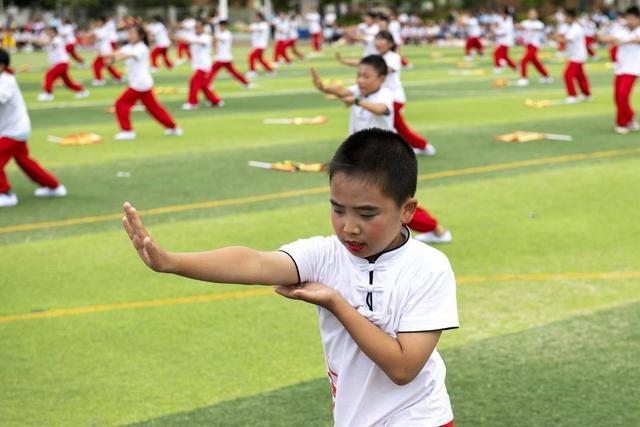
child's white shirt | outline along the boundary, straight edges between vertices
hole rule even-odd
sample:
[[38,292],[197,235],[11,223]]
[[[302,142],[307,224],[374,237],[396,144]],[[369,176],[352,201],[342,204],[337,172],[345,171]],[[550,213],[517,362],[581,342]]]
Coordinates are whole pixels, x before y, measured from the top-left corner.
[[[351,254],[335,236],[304,239],[284,246],[280,249],[290,255],[296,264],[301,282],[318,282],[336,289],[354,308],[394,339],[399,333],[435,331],[459,327],[457,310],[455,278],[447,257],[439,251],[409,237],[409,230],[404,228],[406,242],[400,247],[380,255],[375,264]],[[452,420],[453,415],[445,385],[446,368],[438,352],[434,350],[424,367],[413,381],[403,386],[398,386],[374,363],[361,350],[341,323],[326,309],[318,307],[320,331],[328,373],[334,395],[334,421],[336,427],[377,426],[440,426]]]
[[147,28],[148,28],[152,35],[154,44],[156,47],[165,48],[169,47],[171,44],[166,27],[160,22],[154,22],[149,24]]
[[478,19],[474,17],[468,17],[462,20],[468,37],[476,38],[482,36],[482,31]]
[[58,64],[65,63],[69,63],[69,56],[66,50],[65,43],[63,39],[60,35],[56,35],[56,36],[49,40],[49,44],[47,46],[47,53],[49,65],[52,67]]
[[305,18],[309,24],[309,33],[312,34],[317,34],[321,33],[322,29],[321,24],[321,19],[320,14],[316,12],[306,13]]
[[542,41],[545,25],[539,20],[530,20],[528,19],[521,22],[523,29],[522,33],[523,41],[525,45],[532,45],[536,47],[540,47]]
[[[617,75],[628,74],[638,76],[640,76],[640,44],[636,43],[631,44],[622,44],[618,45],[615,67],[615,74]],[[640,38],[640,26],[633,31],[626,28],[619,30],[614,34],[616,38],[622,42]]]
[[76,44],[77,40],[75,36],[75,29],[73,24],[64,24],[60,27],[59,34],[63,39],[66,45],[72,44]]
[[211,67],[211,60],[212,38],[210,34],[203,33],[199,35],[195,34],[187,38],[191,55],[192,70],[199,70],[207,72]]
[[[393,101],[402,104],[406,103],[406,95],[400,79],[402,66],[401,56],[397,52],[389,51],[382,56],[388,68],[388,73],[384,82],[383,86],[391,90],[394,96]],[[392,73],[391,70],[395,70]]]
[[402,31],[400,22],[396,20],[394,20],[389,22],[388,26],[388,30],[392,37],[396,46],[400,46],[402,43],[401,31]]
[[153,86],[153,79],[149,70],[149,48],[141,41],[134,44],[128,44],[122,47],[119,51],[124,55],[131,55],[134,56],[125,60],[127,71],[129,87],[140,92],[145,92],[151,90]]
[[264,21],[252,23],[249,27],[252,33],[252,47],[254,48],[263,49],[267,48],[269,39],[270,32],[270,28],[268,23]]
[[93,32],[96,39],[96,49],[99,55],[103,56],[111,54],[113,52],[113,48],[111,44],[109,29],[104,25],[96,28]]
[[512,18],[510,17],[503,18],[499,16],[497,22],[498,26],[496,32],[496,44],[501,46],[512,47],[514,43],[514,28]]
[[233,60],[232,51],[232,34],[229,30],[222,31],[216,31],[216,60],[222,62],[230,62]]
[[379,31],[379,27],[377,24],[367,25],[366,23],[362,23],[358,25],[358,30],[360,34],[364,39],[364,46],[363,57],[371,55],[377,55],[378,53],[375,47],[375,38]]
[[353,85],[347,89],[355,96],[360,96],[362,100],[374,103],[386,104],[389,113],[385,115],[377,115],[362,107],[357,105],[352,105],[349,124],[349,135],[364,129],[373,128],[395,131],[393,124],[393,104],[394,96],[392,91],[386,87],[382,86],[376,91],[366,96],[361,96],[359,89],[357,85]]
[[568,26],[567,31],[563,34],[567,41],[566,49],[568,58],[571,62],[582,63],[586,61],[588,54],[586,47],[585,32],[583,27],[577,22],[574,22]]
[[31,125],[24,100],[16,80],[15,76],[5,71],[0,73],[0,137],[6,137],[22,141],[28,140],[31,132]]

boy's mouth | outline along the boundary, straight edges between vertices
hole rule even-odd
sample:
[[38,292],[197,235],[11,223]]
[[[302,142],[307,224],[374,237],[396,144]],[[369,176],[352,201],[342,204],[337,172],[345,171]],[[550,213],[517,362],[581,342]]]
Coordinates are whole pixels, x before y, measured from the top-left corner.
[[360,242],[354,241],[345,241],[346,244],[349,250],[353,252],[359,252],[364,249],[365,245],[365,244]]

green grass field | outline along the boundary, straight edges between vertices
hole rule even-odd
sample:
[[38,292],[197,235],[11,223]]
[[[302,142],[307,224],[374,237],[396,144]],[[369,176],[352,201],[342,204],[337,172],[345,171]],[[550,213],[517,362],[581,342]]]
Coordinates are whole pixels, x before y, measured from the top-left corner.
[[[226,102],[224,109],[179,110],[186,94],[159,95],[186,133],[182,138],[164,138],[161,127],[142,112],[132,113],[138,140],[114,142],[117,125],[113,115],[105,112],[124,87],[112,85],[91,89],[90,99],[74,100],[71,93],[58,87],[54,103],[37,103],[45,58],[38,54],[14,55],[15,65],[30,64],[34,71],[17,75],[31,114],[34,130],[29,145],[34,156],[61,179],[71,193],[65,199],[43,200],[33,197],[34,185],[12,165],[7,169],[20,205],[0,211],[0,250],[5,261],[0,274],[0,426],[214,425],[219,426],[331,426],[331,402],[313,307],[273,295],[269,288],[206,284],[152,273],[139,261],[119,223],[121,202],[129,200],[141,210],[152,233],[168,250],[201,250],[235,243],[270,250],[297,238],[331,233],[325,174],[288,174],[246,167],[248,160],[326,161],[346,135],[348,112],[341,104],[326,100],[311,87],[307,68],[315,65],[323,77],[353,82],[354,70],[337,65],[329,48],[324,55],[280,70],[278,77],[257,79],[257,88],[246,91],[222,72],[215,86]],[[613,134],[612,72],[602,62],[586,65],[595,98],[593,102],[542,109],[525,108],[524,98],[563,99],[562,63],[546,58],[556,82],[542,87],[533,77],[531,87],[490,88],[494,76],[453,76],[461,50],[410,47],[403,50],[415,67],[402,73],[409,101],[405,114],[410,125],[428,137],[438,149],[437,157],[420,159],[419,199],[453,232],[454,243],[440,247],[450,259],[459,280],[458,295],[461,329],[444,333],[439,346],[448,367],[447,383],[458,426],[639,425],[638,386],[640,379],[640,224],[637,198],[640,191],[640,134]],[[573,142],[544,141],[516,144],[492,141],[494,134],[530,130],[573,135]],[[104,144],[63,148],[46,141],[47,135],[65,135],[85,130],[103,135]],[[322,126],[263,126],[263,118],[312,116],[326,114],[330,123]],[[155,74],[156,85],[186,89],[190,69],[186,64],[176,71]],[[73,68],[72,75],[88,84],[90,71]],[[246,50],[236,49],[237,66],[244,71]],[[475,67],[491,70],[488,58]]]

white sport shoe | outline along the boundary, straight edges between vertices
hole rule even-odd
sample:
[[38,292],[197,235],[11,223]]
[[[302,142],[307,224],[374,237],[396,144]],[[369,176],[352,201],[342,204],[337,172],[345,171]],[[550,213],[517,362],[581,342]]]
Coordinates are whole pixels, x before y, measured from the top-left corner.
[[90,92],[88,90],[84,89],[84,90],[77,92],[76,93],[74,96],[75,99],[80,99],[87,98],[90,94]]
[[579,102],[578,98],[577,98],[573,96],[568,96],[570,97],[565,98],[565,104],[575,104]]
[[436,235],[433,231],[416,235],[414,238],[424,243],[442,244],[446,243],[450,243],[452,240],[452,234],[448,229],[445,233],[440,236]]
[[640,122],[636,121],[638,120],[634,120],[630,122],[629,123],[627,127],[630,131],[639,131],[640,129]]
[[135,131],[120,131],[115,135],[115,139],[118,140],[132,140],[136,139],[136,135]]
[[182,129],[178,127],[175,128],[165,129],[164,134],[166,136],[182,136],[184,132],[183,133],[183,129]]
[[529,84],[529,83],[528,79],[524,78],[520,78],[520,79],[516,81],[515,85],[518,86],[528,86]]
[[101,80],[95,79],[92,82],[92,86],[104,86],[106,85],[106,81],[102,79]]
[[67,190],[64,185],[60,184],[56,188],[42,187],[37,188],[34,192],[35,197],[65,197],[67,194]]
[[539,79],[539,83],[542,84],[552,84],[554,81],[555,80],[551,77],[543,77]]
[[10,207],[15,206],[18,204],[18,200],[16,195],[12,193],[8,192],[4,193],[0,193],[0,207]]
[[207,105],[210,107],[215,108],[220,108],[224,107],[225,103],[224,100],[220,100],[217,104],[215,104],[211,102],[207,101]]
[[52,101],[54,100],[54,96],[53,94],[44,92],[45,93],[41,93],[37,96],[37,100],[43,102],[47,102]]
[[251,82],[249,82],[249,83],[243,86],[246,89],[251,89],[255,88],[255,84]]
[[248,71],[246,74],[246,78],[250,80],[255,79],[256,77],[256,72],[252,71]]
[[614,132],[618,134],[625,135],[629,133],[630,131],[628,127],[616,126],[614,128]]
[[501,67],[495,67],[493,71],[494,74],[500,74],[505,70]]
[[587,96],[587,95],[582,94],[577,97],[579,102],[589,102],[593,100],[593,97],[590,95]]
[[194,110],[199,108],[200,107],[196,104],[186,103],[182,105],[181,109],[184,110]]
[[464,60],[467,61],[473,61],[473,56],[469,55],[468,55],[464,57]]
[[429,143],[424,149],[414,148],[413,149],[414,153],[417,155],[421,155],[434,156],[436,153],[436,149],[433,145],[433,144]]

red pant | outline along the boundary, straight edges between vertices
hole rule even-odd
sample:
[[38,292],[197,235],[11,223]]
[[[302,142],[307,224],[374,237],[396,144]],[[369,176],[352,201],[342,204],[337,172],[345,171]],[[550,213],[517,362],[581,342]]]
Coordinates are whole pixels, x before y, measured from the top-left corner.
[[393,103],[394,113],[394,127],[399,135],[408,143],[413,147],[420,149],[424,149],[428,145],[428,141],[424,138],[411,130],[406,123],[402,115],[402,111],[404,104],[395,102]]
[[517,67],[515,63],[509,56],[509,47],[504,45],[498,45],[494,51],[494,66],[497,68],[501,68],[505,63],[511,68],[515,70]]
[[616,122],[617,126],[627,127],[632,120],[633,120],[634,112],[631,106],[630,99],[635,81],[637,77],[637,75],[623,74],[621,75],[616,75],[614,82],[614,98],[617,109]]
[[264,49],[260,48],[254,48],[251,52],[248,58],[249,64],[249,71],[255,71],[255,62],[257,59],[268,72],[273,71],[272,67],[265,61],[263,57]]
[[527,47],[527,51],[523,57],[521,61],[521,74],[522,78],[527,78],[527,66],[528,62],[532,62],[540,74],[544,76],[544,77],[548,77],[548,72],[538,58],[537,55],[538,48],[530,44]]
[[618,46],[616,45],[612,45],[609,47],[609,51],[610,61],[615,63],[617,58],[617,52]]
[[584,70],[583,64],[581,63],[570,61],[565,68],[564,77],[566,89],[569,96],[575,97],[577,94],[574,83],[576,79],[582,92],[586,96],[590,95],[589,83]]
[[81,64],[84,64],[84,59],[78,55],[76,51],[75,50],[75,44],[72,43],[70,44],[65,45],[65,48],[68,54],[77,62]]
[[31,180],[42,186],[52,188],[56,188],[59,184],[58,180],[51,174],[42,168],[36,161],[29,157],[29,154],[26,141],[21,141],[6,137],[0,137],[0,193],[4,193],[10,190],[10,186],[4,168],[10,159],[14,158],[19,167],[27,174]]
[[312,42],[313,50],[315,51],[319,51],[321,50],[322,38],[322,34],[320,33],[316,33],[312,34]]
[[60,77],[68,88],[76,92],[84,91],[84,86],[73,81],[69,75],[68,70],[68,63],[59,63],[49,69],[45,75],[45,81],[43,86],[45,92],[52,93],[53,89],[53,84],[56,79]]
[[191,55],[188,44],[180,40],[177,44],[177,56],[180,60],[184,57],[183,56],[189,59],[191,59]]
[[302,59],[304,59],[304,56],[301,51],[298,50],[297,45],[297,39],[292,39],[285,42],[285,55],[286,53],[286,49],[290,48],[297,58]]
[[166,109],[159,104],[152,90],[141,92],[135,90],[131,88],[127,88],[124,92],[118,99],[115,104],[116,115],[121,129],[125,131],[131,131],[130,112],[134,105],[139,99],[144,104],[149,114],[167,128],[173,129],[177,126]]
[[173,65],[168,56],[168,47],[155,47],[151,52],[151,62],[153,67],[158,67],[158,56],[162,55],[165,65],[168,69],[172,69]]
[[414,215],[411,221],[408,225],[408,227],[415,231],[424,233],[432,231],[437,228],[438,223],[436,218],[432,216],[427,210],[419,206],[418,206]]
[[[93,65],[94,74],[95,80],[102,80],[102,70],[105,66],[104,57],[99,56],[95,58]],[[108,71],[115,80],[120,80],[122,76],[118,70],[112,65],[106,66]]]
[[472,49],[476,49],[480,56],[481,55],[483,54],[483,46],[481,42],[479,37],[469,37],[466,42],[465,49],[465,53],[468,57],[470,54]]
[[277,41],[274,47],[274,59],[273,57],[274,62],[278,62],[280,58],[284,59],[286,63],[290,63],[291,61],[286,52],[287,45],[287,41],[280,40],[278,41]]
[[243,75],[239,72],[238,72],[230,61],[228,62],[215,61],[210,71],[208,78],[208,84],[210,84],[215,78],[218,72],[221,68],[225,68],[233,77],[239,81],[244,85],[248,85],[249,83]]
[[589,36],[586,36],[585,38],[585,42],[589,57],[592,57],[596,55],[596,53],[592,47],[592,46],[594,42],[595,41],[593,37]]
[[202,70],[196,70],[192,75],[190,82],[190,89],[189,94],[188,103],[194,105],[198,104],[198,94],[201,90],[204,93],[206,98],[212,103],[217,105],[221,101],[209,87],[210,81],[208,77],[206,72]]

